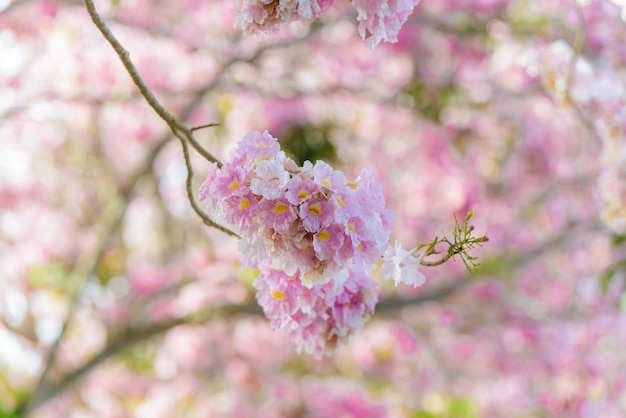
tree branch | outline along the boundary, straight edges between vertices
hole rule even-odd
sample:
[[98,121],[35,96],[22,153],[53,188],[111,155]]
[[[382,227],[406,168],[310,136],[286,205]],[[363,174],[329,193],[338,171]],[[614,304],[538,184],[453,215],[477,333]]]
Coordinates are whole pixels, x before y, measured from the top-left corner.
[[[206,160],[213,162],[221,166],[221,163],[198,143],[194,137],[192,130],[183,125],[170,113],[163,107],[146,85],[130,58],[130,54],[119,42],[99,15],[92,0],[85,0],[85,5],[92,20],[104,37],[110,44],[118,56],[133,81],[146,101],[152,108],[167,124],[172,132],[181,142],[185,156],[185,162],[188,169],[188,173],[192,173],[188,150],[186,149],[187,143],[190,143],[198,153],[202,155]],[[195,202],[193,194],[189,192],[189,175],[187,185],[188,192],[187,194],[193,209],[201,218],[206,225],[214,227],[232,236],[239,237],[236,233],[212,221],[200,208]]]
[[213,318],[245,313],[250,314],[262,314],[259,306],[255,303],[249,303],[244,305],[228,305],[204,309],[181,317],[158,323],[135,328],[128,328],[119,336],[112,341],[101,351],[77,369],[67,374],[51,386],[40,392],[26,403],[16,409],[17,414],[26,416],[52,398],[58,395],[66,390],[97,366],[112,356],[136,344],[161,334],[179,325],[202,324]]

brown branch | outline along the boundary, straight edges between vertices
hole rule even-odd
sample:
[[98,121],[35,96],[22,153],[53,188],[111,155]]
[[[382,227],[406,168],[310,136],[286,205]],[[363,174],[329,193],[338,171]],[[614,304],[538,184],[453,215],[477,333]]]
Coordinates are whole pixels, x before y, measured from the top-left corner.
[[[206,160],[217,163],[221,167],[221,163],[198,143],[194,137],[192,130],[184,126],[170,113],[163,107],[146,85],[130,58],[130,54],[120,43],[97,12],[93,0],[85,0],[85,4],[92,21],[112,47],[116,53],[133,81],[146,101],[152,108],[167,124],[172,132],[181,142],[185,156],[185,162],[191,174],[191,164],[186,146],[187,142],[191,144],[197,152],[201,154]],[[236,233],[212,221],[198,206],[193,198],[193,193],[189,194],[189,179],[188,182],[188,197],[192,207],[197,214],[199,214],[204,223],[208,225],[216,228],[232,236],[239,237]]]
[[194,174],[190,159],[190,157],[187,143],[184,141],[182,141],[183,152],[184,154],[184,158],[187,170],[186,187],[187,195],[193,209],[202,220],[205,225],[213,227],[221,231],[234,236],[238,237],[238,235],[226,228],[212,221],[201,209],[196,202],[193,194],[192,183],[192,179]]
[[[106,224],[103,229],[104,237],[109,237],[118,227],[122,220],[129,203],[141,179],[152,171],[153,163],[160,152],[171,139],[171,135],[165,135],[160,138],[147,156],[139,170],[130,177],[130,181],[120,190],[121,205],[119,213],[108,224],[103,220],[93,223],[99,225]],[[46,381],[47,377],[55,360],[59,345],[65,334],[77,305],[77,301],[79,294],[78,290],[69,305],[60,335],[50,349],[45,361],[45,366],[38,382],[30,397],[17,406],[18,410],[35,410],[30,405],[33,399],[40,399],[43,393],[50,393]],[[221,69],[222,72],[239,62],[245,61],[250,62],[257,60],[267,51],[307,39],[317,30],[313,30],[306,36],[290,42],[286,41],[268,45],[256,51],[252,56],[247,58],[235,57],[224,63]],[[92,263],[88,263],[92,267],[80,269],[80,261],[74,270],[80,270],[88,273],[81,277],[78,273],[72,272],[70,277],[83,281],[91,274],[99,261],[107,239],[101,239],[94,249]],[[204,95],[217,85],[217,80],[215,79],[201,89],[194,92],[194,97],[181,112],[181,120],[187,119],[202,99]],[[219,164],[217,160],[210,156],[205,155],[202,148],[184,126],[180,125],[181,133],[191,138],[190,142],[198,152],[208,160],[214,160]],[[146,87],[137,71],[135,70],[137,77],[134,81]],[[90,5],[95,13],[95,9],[91,1],[87,1],[88,10]],[[188,197],[190,193],[189,179],[188,175],[187,188]],[[192,207],[196,210],[197,206],[192,200]],[[99,15],[95,14],[96,18],[101,21]],[[163,107],[154,99],[158,106]],[[131,61],[129,66],[134,67]]]
[[[153,324],[142,327],[128,328],[118,337],[111,342],[101,351],[77,369],[64,376],[61,380],[45,390],[32,397],[29,401],[18,408],[16,412],[26,414],[34,410],[53,397],[70,388],[73,384],[98,365],[112,356],[133,345],[160,334],[179,325],[203,323],[213,318],[239,314],[262,315],[262,310],[255,302],[242,305],[229,305],[204,309],[179,318],[172,319],[161,323]],[[408,306],[415,306],[422,303],[440,300],[452,295],[474,280],[487,275],[478,271],[471,275],[465,275],[447,284],[410,299],[391,298],[380,302],[377,307],[377,313],[390,313]],[[539,257],[545,256],[547,252],[559,247],[581,229],[597,229],[597,224],[583,225],[577,225],[571,224],[561,233],[552,237],[536,248],[527,251],[513,258],[508,261],[509,267],[513,269]]]
[[157,114],[172,128],[180,126],[177,120],[163,107],[143,81],[136,68],[130,59],[130,54],[119,42],[99,15],[92,0],[85,0],[86,7],[91,18],[95,25],[110,44],[120,59],[130,76],[142,95]]
[[65,391],[96,367],[112,356],[136,344],[161,334],[179,325],[201,324],[213,318],[239,314],[261,314],[261,310],[256,303],[250,303],[243,305],[228,305],[217,307],[213,307],[194,312],[185,316],[158,323],[135,328],[128,328],[119,336],[109,343],[97,354],[77,369],[69,373],[44,391],[40,391],[27,402],[18,407],[15,412],[21,416],[26,416],[55,396]]

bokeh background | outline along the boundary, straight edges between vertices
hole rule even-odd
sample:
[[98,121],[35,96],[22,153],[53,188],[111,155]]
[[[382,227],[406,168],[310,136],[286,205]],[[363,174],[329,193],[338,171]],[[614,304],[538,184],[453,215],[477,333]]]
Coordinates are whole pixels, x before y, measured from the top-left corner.
[[[624,288],[626,221],[626,5],[620,0],[423,0],[399,34],[399,42],[367,49],[357,34],[356,13],[348,1],[337,0],[325,17],[309,25],[293,24],[270,36],[246,36],[232,26],[241,3],[235,0],[210,1],[112,0],[96,4],[159,100],[189,127],[215,122],[220,126],[197,131],[197,139],[222,160],[247,131],[269,131],[297,161],[322,159],[354,178],[363,167],[374,170],[396,219],[394,236],[408,247],[451,232],[455,219],[475,207],[474,226],[491,241],[473,253],[482,265],[470,275],[459,260],[422,270],[428,281],[419,290],[380,282],[378,311],[359,334],[332,357],[319,360],[296,352],[285,335],[272,331],[255,302],[252,271],[239,269],[236,239],[205,226],[191,209],[185,193],[186,169],[180,145],[139,94],[118,59],[92,23],[82,2],[71,0],[0,0],[0,417],[398,417],[421,418],[534,417],[626,417],[626,325]],[[206,160],[193,154],[194,190],[207,174]]]

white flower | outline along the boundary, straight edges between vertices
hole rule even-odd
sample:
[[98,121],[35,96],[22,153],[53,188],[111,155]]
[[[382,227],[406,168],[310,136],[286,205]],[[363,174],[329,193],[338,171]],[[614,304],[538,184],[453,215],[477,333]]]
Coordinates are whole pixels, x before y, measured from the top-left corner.
[[383,257],[382,273],[385,278],[389,280],[394,280],[396,286],[400,283],[411,285],[415,287],[421,286],[425,281],[425,277],[418,269],[421,259],[414,256],[411,251],[406,251],[397,240],[394,245],[388,247]]
[[260,161],[257,165],[255,172],[255,177],[252,178],[250,186],[251,191],[257,195],[262,196],[266,199],[273,200],[281,196],[290,178],[289,174],[284,168],[283,164],[286,159],[285,153],[281,151],[278,155],[269,160]]

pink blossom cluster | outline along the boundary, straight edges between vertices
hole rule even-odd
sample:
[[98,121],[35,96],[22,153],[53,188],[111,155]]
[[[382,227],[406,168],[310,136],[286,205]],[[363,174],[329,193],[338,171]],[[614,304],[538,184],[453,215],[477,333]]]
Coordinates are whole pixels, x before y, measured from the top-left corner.
[[386,209],[381,185],[375,181],[373,172],[364,169],[357,180],[349,182],[343,173],[320,160],[314,165],[307,161],[301,168],[281,150],[278,141],[266,131],[248,133],[231,155],[232,160],[219,169],[216,164],[211,165],[209,176],[200,189],[200,198],[218,221],[229,226],[241,236],[239,247],[245,265],[255,266],[270,257],[272,266],[290,276],[298,275],[300,281],[308,288],[326,283],[349,266],[368,272],[387,249],[391,230],[392,214]]
[[312,288],[305,287],[299,279],[298,274],[290,276],[281,271],[272,268],[270,262],[267,260],[259,266],[261,273],[254,284],[258,292],[257,298],[270,322],[273,329],[286,332],[296,347],[318,357],[332,353],[338,345],[347,342],[364,324],[373,312],[378,299],[375,288],[377,284],[366,274],[360,270],[352,268],[344,269],[329,282]]
[[[297,21],[309,23],[326,14],[334,0],[246,0],[238,16],[235,24],[249,34],[258,33],[276,32],[279,25]],[[420,0],[355,0],[351,2],[357,11],[359,24],[358,31],[368,47],[373,48],[382,41],[397,43],[397,36],[402,26]]]
[[230,227],[240,235],[239,248],[243,264],[260,269],[260,275],[254,284],[258,291],[257,297],[274,328],[288,331],[298,347],[316,355],[331,352],[338,342],[344,341],[368,319],[377,301],[369,275],[384,255],[383,271],[388,273],[388,279],[417,286],[422,284],[424,278],[417,270],[417,258],[397,244],[391,247],[388,242],[391,231],[392,213],[386,209],[381,185],[375,181],[373,172],[364,169],[355,181],[349,181],[343,173],[320,161],[313,164],[307,161],[300,167],[281,150],[278,141],[266,131],[248,133],[231,154],[231,161],[219,168],[217,164],[211,164],[209,176],[199,190],[200,199],[217,221]]
[[235,24],[249,34],[260,32],[276,32],[278,25],[295,21],[311,22],[325,14],[332,3],[332,0],[246,0],[243,5],[242,9],[239,13]]

